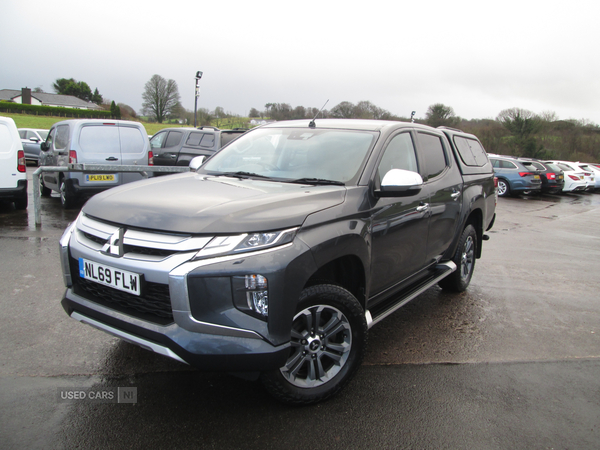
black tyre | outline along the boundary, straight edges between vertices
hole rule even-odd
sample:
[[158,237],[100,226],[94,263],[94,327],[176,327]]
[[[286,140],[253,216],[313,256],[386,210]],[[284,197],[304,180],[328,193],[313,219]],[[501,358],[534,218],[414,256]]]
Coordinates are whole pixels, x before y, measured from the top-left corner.
[[22,198],[21,198],[14,201],[15,209],[18,210],[24,210],[27,208],[28,204],[28,198],[26,197]]
[[285,365],[278,370],[262,373],[261,378],[266,389],[275,397],[284,403],[301,405],[322,401],[336,394],[349,382],[362,362],[367,342],[367,325],[363,309],[354,296],[344,288],[334,285],[322,284],[306,288],[301,294],[298,309],[292,324],[290,355]]
[[477,237],[475,229],[472,225],[467,225],[463,231],[455,254],[452,260],[457,266],[457,270],[450,275],[443,279],[438,284],[442,289],[454,292],[462,292],[466,290],[470,282],[474,271],[477,251]]
[[59,191],[60,195],[61,203],[64,209],[72,209],[75,205],[75,198],[72,194],[67,187],[64,179],[60,179],[60,184]]
[[43,183],[43,180],[40,176],[39,182],[39,186],[40,196],[45,197],[50,197],[51,193],[51,189],[46,187]]
[[498,195],[501,197],[510,196],[511,194],[510,188],[508,183],[507,181],[502,179],[498,179]]

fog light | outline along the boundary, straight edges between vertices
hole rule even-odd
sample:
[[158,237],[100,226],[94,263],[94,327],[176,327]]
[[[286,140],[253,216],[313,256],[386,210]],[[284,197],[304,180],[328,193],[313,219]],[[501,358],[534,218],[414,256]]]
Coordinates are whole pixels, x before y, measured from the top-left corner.
[[256,312],[264,317],[268,317],[268,291],[255,291],[247,292],[247,298],[249,307]]
[[258,274],[245,275],[244,280],[246,292],[246,297],[248,308],[254,312],[265,318],[268,316],[268,283],[266,277]]

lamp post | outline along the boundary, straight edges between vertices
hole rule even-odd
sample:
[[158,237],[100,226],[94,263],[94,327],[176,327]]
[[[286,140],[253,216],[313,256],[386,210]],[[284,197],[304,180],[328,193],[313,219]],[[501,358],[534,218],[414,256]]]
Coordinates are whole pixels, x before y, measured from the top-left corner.
[[195,83],[195,97],[194,118],[194,127],[197,127],[197,104],[199,93],[199,81],[201,78],[203,74],[203,72],[199,71],[197,71],[195,78],[196,82]]

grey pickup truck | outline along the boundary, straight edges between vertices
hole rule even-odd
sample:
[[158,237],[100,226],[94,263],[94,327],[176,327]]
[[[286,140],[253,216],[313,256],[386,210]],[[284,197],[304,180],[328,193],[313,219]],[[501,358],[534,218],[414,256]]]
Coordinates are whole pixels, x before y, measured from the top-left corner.
[[323,400],[337,393],[353,376],[363,360],[369,328],[435,284],[450,292],[467,290],[496,212],[496,186],[492,167],[478,139],[459,130],[388,121],[319,119],[273,123],[247,132],[202,163],[192,161],[191,172],[143,180],[97,194],[86,203],[76,221],[69,226],[59,242],[66,291],[61,304],[69,316],[142,347],[208,371],[223,371],[261,379],[267,390],[284,403],[305,404]]
[[153,157],[154,165],[167,166],[188,166],[190,162],[194,157],[203,156],[210,156],[215,152],[245,132],[247,129],[239,129],[223,130],[213,127],[185,128],[166,128],[156,133],[150,140],[150,148],[153,153]]

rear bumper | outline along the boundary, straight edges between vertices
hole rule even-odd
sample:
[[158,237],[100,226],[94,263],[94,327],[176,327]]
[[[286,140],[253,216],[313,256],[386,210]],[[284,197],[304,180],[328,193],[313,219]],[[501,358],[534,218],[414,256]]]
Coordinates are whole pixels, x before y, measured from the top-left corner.
[[11,201],[23,199],[27,198],[27,179],[22,179],[17,181],[17,186],[13,188],[0,188],[0,199],[10,200]]

